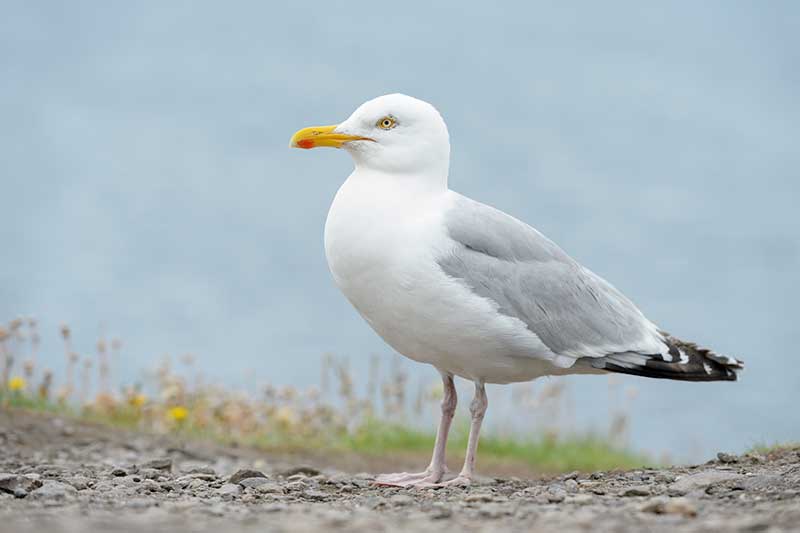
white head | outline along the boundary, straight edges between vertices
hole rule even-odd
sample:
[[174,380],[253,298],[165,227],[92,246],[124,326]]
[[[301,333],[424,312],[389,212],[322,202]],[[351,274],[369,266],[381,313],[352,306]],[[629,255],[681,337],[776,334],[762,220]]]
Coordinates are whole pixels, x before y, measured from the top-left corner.
[[352,156],[357,167],[390,174],[427,175],[446,181],[449,164],[450,147],[448,130],[441,116],[433,106],[423,101],[401,94],[389,94],[363,103],[347,120],[338,125],[306,128],[295,133],[291,140],[291,146],[301,148],[324,146],[346,149]]

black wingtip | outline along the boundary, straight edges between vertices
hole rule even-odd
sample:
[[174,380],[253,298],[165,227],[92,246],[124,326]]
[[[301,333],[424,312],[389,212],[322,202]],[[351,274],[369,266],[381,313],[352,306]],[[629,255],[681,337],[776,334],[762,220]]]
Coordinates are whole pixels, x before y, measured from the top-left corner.
[[715,381],[737,381],[740,373],[744,368],[744,363],[736,358],[717,354],[711,350],[700,347],[693,343],[680,340],[662,331],[665,343],[668,347],[668,354],[612,354],[604,358],[597,366],[611,372],[661,379],[702,382]]

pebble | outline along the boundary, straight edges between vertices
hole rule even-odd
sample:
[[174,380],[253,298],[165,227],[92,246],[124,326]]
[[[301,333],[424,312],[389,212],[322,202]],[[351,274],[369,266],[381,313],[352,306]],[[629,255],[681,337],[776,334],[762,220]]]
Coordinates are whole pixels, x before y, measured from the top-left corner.
[[15,495],[17,498],[26,496],[31,491],[36,489],[42,485],[42,483],[38,478],[34,478],[23,475],[8,473],[0,473],[0,491],[6,492]]
[[303,492],[302,495],[305,498],[314,501],[322,501],[328,499],[329,496],[328,493],[322,491],[310,489]]
[[295,475],[301,474],[305,476],[314,476],[318,475],[322,473],[319,469],[306,465],[301,465],[293,467],[283,470],[278,474],[282,476],[288,478]]
[[217,475],[216,471],[212,467],[205,465],[197,465],[184,470],[184,474],[201,474],[213,477],[216,477]]
[[245,479],[254,478],[266,478],[267,476],[262,472],[256,470],[250,469],[240,469],[230,476],[228,483],[235,484],[240,482]]
[[30,498],[38,500],[54,500],[59,501],[68,499],[77,493],[77,491],[73,486],[63,482],[52,480],[45,480],[41,486],[29,494]]
[[688,518],[697,516],[697,508],[688,498],[680,497],[670,498],[666,496],[658,496],[647,501],[639,507],[640,511],[657,514],[670,514],[679,515]]
[[255,488],[260,486],[264,484],[270,483],[269,479],[265,477],[252,477],[250,478],[246,478],[239,481],[239,485],[246,488]]
[[627,497],[631,497],[648,496],[652,494],[652,490],[649,486],[643,485],[638,485],[625,488],[620,492],[620,496]]
[[159,458],[153,459],[142,464],[141,467],[147,469],[152,469],[164,471],[171,471],[173,466],[173,462],[171,458],[166,457],[164,458]]
[[242,488],[240,485],[232,483],[226,483],[216,490],[216,492],[224,497],[235,497],[241,494]]
[[275,484],[263,484],[256,488],[257,492],[264,494],[284,494],[284,488],[279,485]]
[[719,462],[729,464],[733,463],[737,463],[739,460],[738,456],[728,453],[722,452],[717,453],[717,458]]
[[697,507],[689,499],[681,497],[675,497],[677,498],[672,498],[664,505],[664,514],[678,514],[687,517],[694,517],[698,515]]
[[202,479],[198,478],[194,478],[189,481],[188,485],[185,485],[185,488],[191,490],[196,490],[207,486],[207,482]]
[[468,503],[477,503],[490,502],[494,501],[494,495],[490,492],[475,492],[467,494],[464,498],[464,501]]
[[286,491],[301,491],[307,488],[307,485],[304,481],[296,481],[290,482],[285,485]]
[[700,489],[704,489],[712,485],[726,481],[739,479],[743,477],[737,473],[709,470],[711,471],[704,471],[684,476],[679,478],[668,487],[668,492],[672,495],[682,496],[694,490]]

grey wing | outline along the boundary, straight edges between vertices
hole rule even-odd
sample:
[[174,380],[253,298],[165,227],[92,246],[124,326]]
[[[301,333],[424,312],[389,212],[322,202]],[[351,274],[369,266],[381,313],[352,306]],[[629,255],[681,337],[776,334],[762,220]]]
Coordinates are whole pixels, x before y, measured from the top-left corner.
[[458,195],[445,220],[448,235],[456,242],[452,252],[441,258],[438,263],[445,273],[462,281],[477,294],[492,301],[500,312],[520,320],[553,352],[562,359],[568,358],[558,366],[571,366],[575,359],[583,357],[596,358],[618,353],[620,357],[639,357],[635,354],[660,354],[668,350],[657,327],[644,317],[634,304],[607,282],[573,260],[560,248],[533,228],[500,211]]

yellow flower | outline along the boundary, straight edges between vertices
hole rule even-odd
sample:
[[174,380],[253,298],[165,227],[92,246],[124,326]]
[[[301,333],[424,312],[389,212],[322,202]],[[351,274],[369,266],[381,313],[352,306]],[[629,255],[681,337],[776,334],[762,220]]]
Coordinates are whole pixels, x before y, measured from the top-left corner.
[[290,407],[286,406],[282,406],[278,408],[274,415],[276,421],[280,424],[284,426],[290,426],[294,423],[295,419],[295,413]]
[[26,387],[26,382],[24,378],[17,376],[10,379],[8,383],[8,386],[10,390],[15,392],[24,390]]
[[188,415],[188,409],[182,406],[176,406],[169,409],[167,413],[168,417],[173,420],[177,422],[181,422],[181,421],[185,420]]
[[130,396],[128,401],[130,405],[136,408],[140,408],[146,403],[147,399],[146,395],[139,393],[137,393]]

